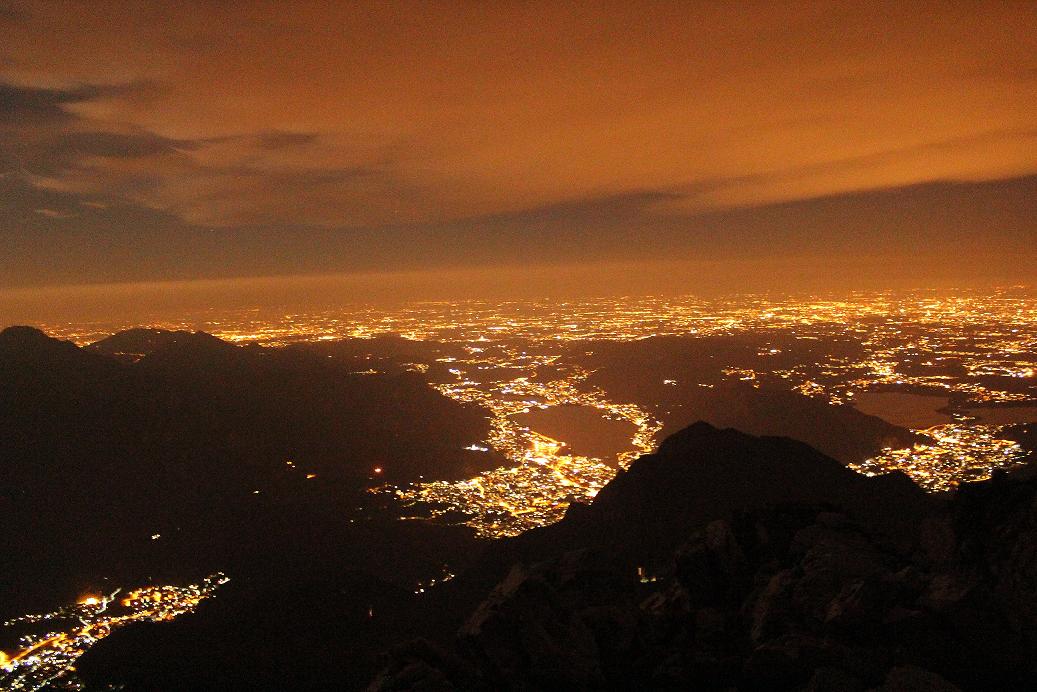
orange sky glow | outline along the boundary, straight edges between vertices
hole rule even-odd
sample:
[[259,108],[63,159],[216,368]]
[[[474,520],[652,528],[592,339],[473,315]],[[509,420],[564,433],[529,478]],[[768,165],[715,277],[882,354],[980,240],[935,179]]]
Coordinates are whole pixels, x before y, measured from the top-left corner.
[[919,282],[951,280],[978,260],[985,278],[1032,279],[1037,220],[1037,6],[1030,2],[869,3],[570,3],[22,2],[0,3],[0,192],[6,200],[0,212],[0,289],[57,284],[464,269],[522,264],[553,266],[660,260],[794,262],[887,258],[916,267]]

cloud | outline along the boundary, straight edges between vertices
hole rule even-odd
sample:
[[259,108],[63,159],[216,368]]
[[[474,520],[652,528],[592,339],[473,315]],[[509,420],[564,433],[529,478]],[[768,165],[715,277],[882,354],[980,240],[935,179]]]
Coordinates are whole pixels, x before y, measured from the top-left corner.
[[80,97],[73,92],[47,89],[22,88],[0,83],[0,123],[8,124],[19,123],[30,123],[37,126],[43,126],[56,121],[67,121],[72,118],[61,106]]
[[[752,206],[773,202],[812,198],[839,193],[850,193],[863,189],[882,189],[915,184],[920,181],[969,180],[1007,177],[1029,168],[1037,147],[1037,129],[984,132],[943,141],[937,141],[834,160],[795,166],[765,173],[702,181],[690,186],[678,186],[671,197],[663,200],[654,208],[671,213],[683,214],[711,209]],[[874,184],[861,187],[861,178],[875,180]],[[992,154],[997,154],[996,162],[989,161]]]
[[41,126],[51,125],[55,123],[68,123],[77,119],[75,112],[76,105],[106,99],[130,97],[143,91],[148,86],[142,83],[136,83],[113,85],[78,85],[67,88],[40,88],[29,86],[21,86],[0,82],[0,122],[7,124],[17,124]]
[[104,86],[86,85],[71,89],[58,89],[19,87],[0,83],[0,171],[25,173],[29,175],[59,175],[73,168],[79,160],[88,157],[126,158],[141,157],[193,148],[196,143],[169,139],[125,123],[90,121],[70,110],[75,106],[106,95],[123,95],[136,92],[136,86]]
[[75,215],[73,214],[45,208],[35,209],[35,213],[48,218],[55,219],[65,219],[70,218]]
[[[491,263],[507,255],[589,257],[659,252],[663,240],[704,253],[773,252],[809,243],[820,234],[840,248],[839,234],[864,232],[854,218],[878,219],[869,209],[890,209],[879,194],[824,220],[845,225],[824,230],[814,214],[830,200],[945,181],[975,183],[1032,176],[1037,118],[1037,32],[1026,4],[983,2],[942,5],[937,11],[914,4],[539,3],[476,4],[297,3],[290,13],[274,3],[14,2],[0,19],[0,172],[7,208],[0,210],[0,231],[7,239],[53,225],[60,234],[33,237],[90,238],[143,270],[211,272],[210,262],[191,253],[210,252],[231,271],[351,269],[353,262],[474,262]],[[1025,204],[1013,195],[1008,207],[969,230],[993,245],[1017,223]],[[39,265],[45,252],[73,264],[59,245],[24,250]],[[966,231],[931,210],[917,215],[939,220],[950,238]],[[37,209],[78,216],[66,219],[36,213]]]
[[279,150],[287,148],[307,145],[315,143],[319,136],[315,133],[298,133],[279,131],[278,130],[261,133],[256,137],[256,143],[261,149]]
[[340,165],[325,165],[305,159],[293,160],[277,154],[293,144],[272,147],[251,137],[192,143],[188,148],[174,147],[160,140],[107,138],[98,143],[106,150],[82,154],[56,174],[36,176],[32,181],[40,188],[72,194],[113,196],[143,206],[173,214],[190,224],[227,227],[269,224],[347,228],[435,220],[435,209],[422,204],[420,191],[395,178],[392,168],[374,160],[359,159],[356,164],[346,165],[351,157],[342,156]]
[[71,89],[29,88],[0,84],[4,105],[0,113],[0,164],[5,171],[22,174],[39,188],[67,194],[110,197],[177,215],[187,223],[215,226],[246,226],[270,223],[344,228],[439,219],[434,205],[423,204],[420,190],[397,177],[389,147],[375,147],[338,136],[275,130],[191,140],[166,137],[125,123],[86,118],[76,107],[99,98],[134,96],[141,91],[134,85],[89,85]]
[[1036,167],[1029,139],[968,140],[977,132],[1031,131],[1037,127],[1037,83],[1031,78],[1037,46],[1031,15],[1024,6],[1000,3],[948,6],[934,13],[915,6],[653,5],[647,8],[608,3],[580,8],[538,5],[476,6],[300,5],[291,14],[274,5],[243,3],[143,7],[130,2],[14,3],[0,77],[21,91],[12,112],[20,120],[74,127],[63,146],[72,156],[67,171],[50,171],[71,188],[114,182],[133,192],[127,199],[180,213],[188,220],[225,225],[267,221],[353,227],[374,223],[472,218],[602,195],[619,195],[646,189],[671,191],[713,186],[713,193],[691,196],[689,209],[741,205],[941,179],[983,179],[1030,173]]
[[[502,264],[557,267],[557,280],[564,282],[570,266],[591,266],[597,262],[677,261],[713,265],[709,278],[651,275],[657,269],[645,264],[639,286],[686,284],[686,290],[700,290],[723,274],[723,287],[736,287],[743,280],[784,292],[802,285],[785,275],[741,276],[745,265],[763,269],[793,260],[798,274],[834,267],[867,266],[832,283],[831,290],[856,287],[853,277],[865,276],[876,286],[887,280],[915,286],[978,275],[1016,281],[1034,280],[1034,221],[1037,216],[1037,176],[978,183],[934,183],[683,215],[659,215],[654,208],[676,198],[672,194],[652,192],[594,198],[432,225],[422,223],[350,229],[260,224],[245,228],[188,224],[175,214],[107,199],[95,205],[75,194],[29,186],[19,177],[0,178],[0,245],[0,285],[44,285],[57,283],[426,270],[437,272],[458,268],[494,267]],[[49,218],[34,210],[47,208],[76,218]],[[886,276],[893,266],[910,269],[909,276]],[[531,282],[552,274],[545,271],[528,275]],[[530,285],[525,293],[535,295],[539,287]]]

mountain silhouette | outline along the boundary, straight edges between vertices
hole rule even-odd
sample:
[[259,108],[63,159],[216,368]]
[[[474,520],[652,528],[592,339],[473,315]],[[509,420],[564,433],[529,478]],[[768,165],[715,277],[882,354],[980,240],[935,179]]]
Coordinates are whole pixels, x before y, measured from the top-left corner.
[[[463,449],[488,435],[488,422],[479,408],[456,403],[427,386],[418,374],[401,368],[379,375],[358,374],[355,362],[301,349],[272,349],[231,345],[207,334],[142,330],[119,334],[93,348],[79,348],[26,326],[0,331],[0,463],[4,477],[0,498],[7,533],[6,558],[0,565],[0,614],[7,617],[52,605],[58,593],[73,601],[83,590],[165,576],[179,582],[236,564],[244,571],[260,569],[270,547],[287,543],[301,555],[320,555],[320,539],[351,546],[368,540],[359,552],[377,554],[379,541],[356,527],[388,514],[380,508],[387,502],[364,491],[385,482],[409,482],[425,476],[463,478],[503,463],[498,455]],[[472,540],[468,530],[427,526],[429,550],[447,540],[466,544]],[[411,582],[414,569],[399,568],[403,581]],[[400,551],[415,541],[397,536]],[[386,560],[400,552],[385,547]]]
[[[1037,480],[1032,473],[997,474],[993,480],[967,485],[949,498],[921,498],[902,477],[858,478],[827,457],[791,440],[753,437],[699,423],[667,439],[657,454],[643,457],[601,491],[591,506],[574,509],[558,524],[490,547],[482,563],[441,589],[464,589],[466,580],[486,585],[488,573],[497,575],[497,585],[465,606],[451,637],[415,639],[396,645],[369,690],[478,689],[553,689],[882,690],[1031,689],[1037,680],[1037,493]],[[512,563],[504,573],[487,568]]]
[[443,587],[442,593],[468,605],[504,576],[515,562],[533,563],[566,550],[589,549],[608,555],[610,560],[632,571],[637,565],[650,569],[667,562],[692,530],[718,518],[729,518],[742,511],[786,503],[831,504],[876,527],[908,551],[916,543],[921,520],[939,500],[926,494],[900,472],[874,477],[863,476],[804,444],[787,438],[759,437],[699,422],[665,439],[655,453],[640,457],[627,471],[622,471],[588,504],[572,504],[561,522],[494,543],[464,576]]
[[[232,345],[205,333],[130,330],[83,349],[23,326],[0,331],[0,502],[6,527],[0,612],[9,617],[120,584],[186,581],[220,569],[233,577],[214,598],[172,623],[129,625],[96,644],[76,665],[88,689],[547,689],[883,689],[1030,688],[1037,679],[1037,519],[1037,476],[1031,467],[943,495],[927,495],[900,473],[866,478],[805,443],[697,422],[674,433],[607,484],[589,504],[573,503],[558,523],[498,541],[478,540],[467,527],[401,520],[385,498],[366,491],[381,482],[467,476],[502,459],[462,449],[488,433],[484,412],[438,395],[409,364],[429,361],[439,348],[394,337],[269,348]],[[789,393],[793,412],[773,426],[796,429],[819,406],[813,435],[828,442],[861,421],[866,431],[843,450],[864,449],[886,430],[853,411]],[[755,395],[770,403],[725,409],[736,419],[759,426],[783,397],[749,385],[713,383],[708,404]],[[458,576],[422,593],[416,584],[447,569]],[[1032,425],[1005,431],[1032,450]]]
[[193,332],[181,330],[170,330],[151,328],[135,328],[122,331],[88,345],[86,349],[102,353],[125,360],[134,362],[148,355],[160,350],[179,347],[184,348],[201,347],[207,344],[215,348],[221,345],[231,346],[213,336],[203,332]]
[[759,371],[777,370],[832,357],[856,360],[863,358],[861,347],[853,342],[803,340],[775,333],[769,340],[777,352],[760,354],[761,342],[759,335],[704,337],[658,337],[632,342],[587,342],[570,347],[570,357],[592,372],[586,384],[605,390],[613,399],[636,402],[663,422],[665,434],[673,433],[701,419],[721,428],[733,428],[755,435],[785,436],[802,441],[845,464],[859,462],[878,454],[884,448],[907,448],[920,439],[915,433],[845,405],[831,405],[826,399],[808,397],[790,390],[788,382],[779,378],[775,381],[762,377],[753,382],[734,379],[723,372],[732,368]]
[[[347,615],[331,623],[312,604],[330,599],[334,608],[353,613],[376,592],[342,593],[336,582],[350,583],[349,564],[321,576],[291,608],[274,606],[268,619],[246,591],[229,592],[168,626],[127,627],[98,644],[82,660],[80,670],[90,685],[143,689],[220,689],[329,688],[389,690],[466,689],[870,689],[950,689],[975,687],[983,681],[1018,688],[1035,680],[1033,617],[1037,593],[1024,576],[1034,568],[1036,482],[1009,476],[967,486],[952,497],[926,496],[902,476],[862,477],[805,445],[787,439],[756,437],[699,423],[665,440],[656,454],[644,456],[604,488],[590,506],[575,505],[560,523],[486,545],[481,556],[462,574],[422,595],[396,594],[379,586],[383,611],[376,631]],[[314,631],[330,648],[314,656]],[[249,631],[239,639],[233,627],[247,622]]]

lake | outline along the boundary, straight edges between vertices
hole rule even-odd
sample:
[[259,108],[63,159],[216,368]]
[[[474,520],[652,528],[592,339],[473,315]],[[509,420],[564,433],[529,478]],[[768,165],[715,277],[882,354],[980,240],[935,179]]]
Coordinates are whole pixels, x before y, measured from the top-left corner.
[[570,453],[600,458],[613,464],[615,455],[631,448],[630,440],[637,430],[633,424],[624,420],[612,420],[603,417],[598,410],[592,407],[572,405],[560,405],[544,409],[536,409],[531,412],[514,416],[514,420],[534,431],[565,443]]
[[913,429],[922,429],[951,422],[951,416],[937,411],[949,404],[949,398],[941,396],[896,392],[865,392],[855,395],[854,400],[855,407],[864,413],[875,416],[895,425]]

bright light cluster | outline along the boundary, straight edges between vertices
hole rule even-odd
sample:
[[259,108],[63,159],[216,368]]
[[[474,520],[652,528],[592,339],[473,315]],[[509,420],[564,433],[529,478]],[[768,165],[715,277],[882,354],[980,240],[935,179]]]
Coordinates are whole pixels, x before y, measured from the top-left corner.
[[23,616],[3,623],[4,628],[29,627],[44,624],[43,632],[22,636],[22,648],[12,653],[0,655],[0,690],[82,689],[82,685],[75,676],[75,662],[91,646],[121,626],[138,621],[168,621],[193,610],[200,602],[213,595],[217,588],[229,580],[225,575],[218,573],[208,577],[198,584],[185,586],[150,586],[139,588],[120,597],[120,589],[108,595],[89,595],[74,604],[49,613]]
[[[492,425],[488,439],[473,442],[469,449],[494,448],[511,464],[461,482],[432,481],[404,488],[384,488],[406,503],[419,503],[438,517],[461,515],[484,536],[507,536],[560,519],[570,499],[590,498],[622,467],[655,447],[661,427],[655,412],[588,386],[588,373],[571,350],[576,342],[639,340],[659,336],[714,337],[746,335],[755,340],[753,365],[718,362],[715,376],[759,386],[781,386],[835,405],[852,405],[857,394],[868,391],[903,391],[952,397],[958,407],[1037,404],[1037,296],[1017,288],[981,293],[856,294],[843,299],[742,296],[712,300],[689,297],[624,297],[582,301],[415,303],[392,309],[356,307],[308,313],[266,314],[256,310],[203,315],[155,325],[163,328],[204,330],[226,340],[270,345],[394,334],[430,343],[443,354],[427,363],[406,364],[449,398],[483,407]],[[918,431],[926,442],[910,449],[891,449],[857,466],[864,473],[904,470],[923,486],[935,490],[988,475],[994,469],[1015,463],[1022,451],[1012,442],[998,437],[1001,428],[968,417],[962,409],[948,426]],[[633,423],[635,431],[626,448],[607,460],[581,456],[515,420],[519,414],[560,405],[591,407],[603,417]],[[129,325],[46,325],[51,334],[84,344]],[[668,376],[665,385],[714,387],[711,381],[693,382]],[[797,362],[787,360],[797,347],[817,345]],[[851,356],[826,350],[830,344],[848,345]]]
[[953,489],[962,483],[988,479],[994,469],[1011,466],[1022,460],[1025,453],[1017,443],[997,437],[1000,426],[971,425],[963,420],[933,427],[921,432],[930,441],[916,444],[912,448],[883,450],[882,454],[850,467],[868,476],[900,470],[926,490],[939,491]]

